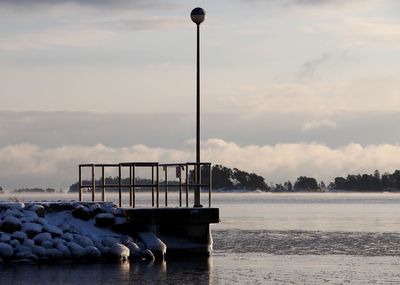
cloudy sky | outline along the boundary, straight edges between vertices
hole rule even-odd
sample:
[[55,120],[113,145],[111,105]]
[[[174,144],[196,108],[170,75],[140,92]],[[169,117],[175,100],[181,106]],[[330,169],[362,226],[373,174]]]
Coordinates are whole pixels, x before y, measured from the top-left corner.
[[211,1],[157,0],[74,0],[0,0],[0,185],[9,188],[41,186],[67,187],[77,179],[77,164],[85,162],[109,162],[151,160],[166,162],[194,160],[195,117],[195,26],[188,17],[192,8],[201,5],[207,12],[206,20],[202,25],[202,159],[258,173],[274,184],[305,175],[329,182],[336,176],[354,173],[400,169],[400,40],[400,3],[396,0],[234,0]]

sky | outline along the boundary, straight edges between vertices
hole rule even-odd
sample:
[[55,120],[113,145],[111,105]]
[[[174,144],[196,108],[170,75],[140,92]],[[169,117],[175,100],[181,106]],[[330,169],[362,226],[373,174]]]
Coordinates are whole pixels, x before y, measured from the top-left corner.
[[398,127],[400,116],[400,3],[395,0],[234,0],[207,1],[161,0],[74,0],[0,0],[0,186],[9,189],[24,187],[46,187],[65,188],[77,180],[77,167],[79,163],[153,160],[163,162],[191,161],[195,160],[195,66],[196,28],[190,19],[190,10],[201,5],[206,11],[206,20],[201,25],[201,108],[202,160],[237,168],[263,175],[268,183],[278,183],[304,175],[328,182],[335,177],[352,173],[391,172],[400,168],[400,134]]

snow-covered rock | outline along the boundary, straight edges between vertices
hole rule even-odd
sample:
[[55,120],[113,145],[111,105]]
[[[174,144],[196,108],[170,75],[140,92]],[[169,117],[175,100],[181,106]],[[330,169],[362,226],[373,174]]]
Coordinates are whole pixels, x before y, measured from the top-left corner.
[[89,258],[93,259],[97,259],[101,257],[101,253],[99,249],[93,246],[88,246],[86,247],[85,248],[86,252],[86,256]]
[[50,233],[53,237],[61,237],[63,233],[63,232],[59,227],[48,224],[46,224],[43,226],[43,230]]
[[62,239],[66,240],[67,241],[73,241],[74,239],[74,238],[73,234],[69,233],[66,233],[62,235]]
[[64,258],[68,259],[71,258],[71,253],[67,246],[62,244],[58,244],[57,246],[56,244],[56,248],[61,252],[62,252]]
[[16,247],[14,251],[15,253],[26,252],[31,252],[31,248],[23,245],[19,245],[21,246]]
[[42,242],[41,245],[43,247],[46,249],[50,249],[53,248],[53,242],[50,240],[46,240]]
[[45,256],[46,252],[46,249],[40,246],[34,245],[31,247],[32,253],[33,253],[39,257],[41,257]]
[[28,237],[26,233],[21,231],[16,231],[12,233],[11,236],[12,239],[15,239],[21,242],[24,242],[27,238],[28,240]]
[[93,241],[89,238],[85,236],[77,235],[73,237],[75,238],[74,239],[79,245],[83,247],[94,246],[94,245]]
[[35,223],[23,223],[21,227],[21,230],[26,233],[28,237],[32,237],[42,232],[43,228],[43,226],[39,224]]
[[44,217],[45,215],[45,209],[44,207],[40,205],[34,204],[35,205],[31,205],[29,209],[31,211],[38,215],[40,217]]
[[21,222],[17,217],[13,216],[6,216],[3,221],[1,228],[3,231],[11,233],[15,231],[19,231],[21,228]]
[[143,250],[141,250],[140,253],[141,257],[145,260],[151,262],[155,261],[155,257],[151,250],[147,249]]
[[86,250],[82,247],[81,246],[74,242],[68,242],[67,244],[69,251],[70,249],[71,255],[72,257],[76,258],[80,258],[85,256],[86,252]]
[[19,241],[14,239],[15,240],[10,240],[8,244],[14,248],[18,247],[20,244],[20,242]]
[[19,252],[15,254],[15,256],[17,260],[20,259],[25,259],[35,262],[39,260],[37,259],[39,259],[37,255],[36,255],[31,252]]
[[0,234],[0,242],[9,242],[11,239],[11,235],[9,233],[1,232],[0,231],[1,236]]
[[19,218],[23,216],[23,215],[20,210],[19,210],[16,208],[10,208],[6,210],[2,215],[6,217],[11,216]]
[[103,237],[102,243],[104,247],[111,247],[115,244],[119,243],[120,242],[116,239],[112,237],[105,237],[104,239]]
[[63,254],[60,250],[53,248],[48,248],[50,249],[46,249],[45,256],[49,258],[51,260],[61,260],[63,258]]
[[5,258],[11,258],[13,256],[14,252],[14,251],[13,247],[6,243],[2,242],[0,242],[0,257]]
[[34,240],[36,244],[41,244],[45,241],[50,240],[52,240],[52,237],[50,233],[44,232],[45,233],[40,233],[34,236],[33,239]]
[[130,253],[129,248],[119,243],[115,243],[112,247],[111,246],[108,252],[108,256],[113,259],[116,259],[124,261],[129,259]]
[[29,239],[25,240],[22,244],[23,246],[30,247],[30,248],[35,245],[35,243],[32,239]]
[[102,213],[95,216],[96,226],[103,227],[110,227],[114,225],[115,223],[115,218],[113,214],[109,213]]

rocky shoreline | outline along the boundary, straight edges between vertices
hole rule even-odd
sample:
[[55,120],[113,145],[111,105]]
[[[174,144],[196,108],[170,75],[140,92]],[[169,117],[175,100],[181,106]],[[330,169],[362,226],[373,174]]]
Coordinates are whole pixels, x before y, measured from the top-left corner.
[[113,203],[85,203],[71,201],[73,202],[0,202],[0,263],[21,263],[88,262],[111,261],[119,262],[123,261],[138,262],[153,262],[155,258],[151,250],[146,247],[143,242],[113,230],[120,224],[124,224],[125,220],[119,208]]

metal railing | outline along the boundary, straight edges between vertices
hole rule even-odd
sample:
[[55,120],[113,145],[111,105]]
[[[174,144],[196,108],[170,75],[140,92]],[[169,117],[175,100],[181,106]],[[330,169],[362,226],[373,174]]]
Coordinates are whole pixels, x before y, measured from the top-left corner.
[[[115,164],[79,164],[79,180],[78,185],[79,201],[83,201],[83,190],[85,189],[91,193],[91,201],[96,201],[96,189],[101,187],[101,201],[106,202],[106,188],[118,188],[118,205],[122,208],[122,197],[123,189],[129,188],[129,206],[135,208],[136,206],[136,190],[139,189],[151,188],[152,207],[160,208],[160,167],[164,173],[164,178],[163,182],[165,207],[168,207],[168,193],[171,188],[178,188],[179,198],[179,207],[182,207],[182,191],[185,190],[185,205],[189,208],[189,193],[190,189],[196,189],[206,188],[208,191],[208,206],[211,207],[212,187],[212,172],[211,163],[208,162],[196,163],[191,162],[183,163],[160,164],[157,162],[127,162]],[[151,180],[150,184],[138,184],[136,180],[136,168],[151,168]],[[105,169],[110,168],[118,169],[118,183],[106,183]],[[91,177],[90,182],[85,185],[82,176],[83,168],[91,168]],[[196,171],[204,172],[208,170],[208,181],[202,182],[196,180]],[[172,183],[168,179],[168,169],[174,168],[178,179],[178,183]],[[122,173],[125,168],[129,168],[129,174],[128,183],[123,183]],[[101,172],[100,183],[96,183],[96,175],[100,169]],[[183,179],[182,174],[185,174]]]

